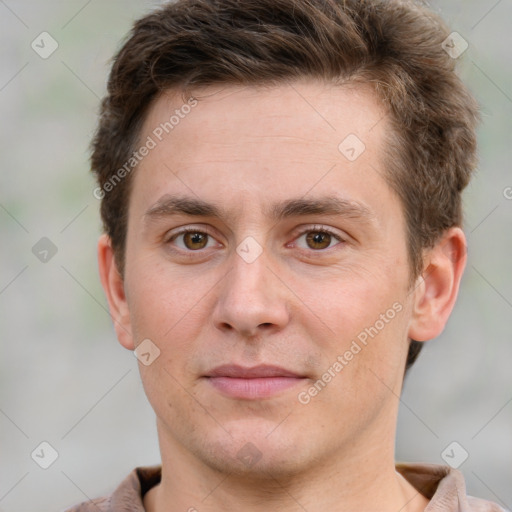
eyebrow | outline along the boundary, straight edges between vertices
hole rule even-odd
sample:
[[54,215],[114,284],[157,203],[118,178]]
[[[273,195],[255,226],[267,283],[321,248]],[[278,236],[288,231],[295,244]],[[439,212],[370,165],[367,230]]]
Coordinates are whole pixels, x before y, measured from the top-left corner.
[[[265,213],[272,221],[277,221],[292,217],[315,215],[331,215],[342,216],[353,219],[371,221],[376,215],[365,205],[356,201],[340,198],[336,196],[323,196],[316,198],[294,198],[271,205],[265,209]],[[210,203],[194,197],[180,196],[166,194],[145,212],[144,217],[147,220],[177,215],[184,215],[200,217],[212,217],[226,220],[229,216],[228,211],[214,203]]]

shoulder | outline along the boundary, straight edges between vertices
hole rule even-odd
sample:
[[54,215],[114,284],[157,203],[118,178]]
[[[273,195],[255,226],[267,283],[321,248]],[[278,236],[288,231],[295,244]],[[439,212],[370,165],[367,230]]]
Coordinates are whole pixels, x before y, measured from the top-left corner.
[[74,506],[65,510],[65,512],[107,512],[111,510],[110,503],[110,496],[108,496],[87,501]]
[[151,488],[159,483],[161,476],[161,466],[153,466],[149,467],[138,467],[133,470],[110,495],[84,502],[74,506],[65,510],[65,512],[124,512],[128,511],[135,512],[144,512],[143,499],[143,495]]
[[405,478],[422,494],[431,500],[425,512],[461,512],[508,512],[496,503],[467,495],[464,477],[461,472],[448,466],[417,463],[413,464],[397,464],[396,469]]
[[488,501],[477,498],[471,496],[467,496],[467,500],[470,512],[508,512],[497,504],[493,502]]

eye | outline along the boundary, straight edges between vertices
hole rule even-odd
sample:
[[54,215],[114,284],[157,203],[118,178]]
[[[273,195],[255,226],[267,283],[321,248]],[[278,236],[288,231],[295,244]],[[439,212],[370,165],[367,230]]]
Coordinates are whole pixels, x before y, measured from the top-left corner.
[[187,228],[173,234],[168,240],[167,243],[174,243],[178,248],[187,251],[195,251],[204,249],[215,246],[215,241],[211,235],[204,231],[194,228]]
[[[311,249],[317,251],[321,251],[330,248],[339,243],[344,241],[341,237],[332,231],[324,227],[314,227],[302,232],[296,240],[298,244],[298,246],[304,249]],[[300,242],[302,239],[306,244]]]

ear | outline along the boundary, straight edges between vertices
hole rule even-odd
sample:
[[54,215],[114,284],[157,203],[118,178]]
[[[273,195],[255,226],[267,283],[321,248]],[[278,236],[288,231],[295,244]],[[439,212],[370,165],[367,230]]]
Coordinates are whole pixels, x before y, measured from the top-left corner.
[[134,346],[131,327],[129,310],[124,289],[124,282],[118,270],[113,251],[110,238],[104,233],[98,241],[98,263],[101,282],[108,301],[111,317],[116,331],[117,337],[122,346],[130,350],[134,350]]
[[409,338],[418,341],[426,341],[434,338],[442,332],[453,309],[457,296],[460,283],[467,259],[466,240],[464,233],[459,227],[453,227],[446,231],[442,237],[434,247],[428,250],[424,257],[424,269],[415,286],[412,316],[409,327]]

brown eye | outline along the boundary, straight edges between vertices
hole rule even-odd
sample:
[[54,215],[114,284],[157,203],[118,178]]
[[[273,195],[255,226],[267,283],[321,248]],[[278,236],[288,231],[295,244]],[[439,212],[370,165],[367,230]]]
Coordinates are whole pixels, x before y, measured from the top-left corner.
[[333,249],[338,246],[340,250],[344,245],[345,240],[342,234],[340,235],[329,228],[319,225],[311,226],[308,229],[304,229],[296,239],[294,244],[302,250],[319,252],[327,252],[327,250]]
[[183,240],[184,244],[188,249],[193,250],[203,249],[207,245],[208,239],[208,235],[204,233],[198,232],[187,232],[183,234]]
[[215,238],[206,232],[191,228],[184,229],[170,237],[166,243],[170,245],[178,248],[182,251],[189,251],[187,252],[197,251],[214,247],[216,244]]
[[311,231],[306,236],[306,241],[308,245],[311,249],[319,250],[324,249],[330,246],[332,239],[332,235],[328,233],[320,231]]

